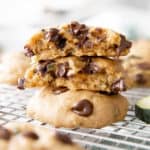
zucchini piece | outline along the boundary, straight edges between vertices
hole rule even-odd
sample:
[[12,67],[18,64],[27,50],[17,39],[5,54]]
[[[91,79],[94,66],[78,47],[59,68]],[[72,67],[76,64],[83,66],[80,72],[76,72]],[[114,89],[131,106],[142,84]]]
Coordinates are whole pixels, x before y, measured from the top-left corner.
[[143,121],[144,121],[144,122],[149,124],[150,122],[150,96],[149,96],[147,97],[146,97],[142,99],[137,101],[135,105],[135,113],[136,117]]

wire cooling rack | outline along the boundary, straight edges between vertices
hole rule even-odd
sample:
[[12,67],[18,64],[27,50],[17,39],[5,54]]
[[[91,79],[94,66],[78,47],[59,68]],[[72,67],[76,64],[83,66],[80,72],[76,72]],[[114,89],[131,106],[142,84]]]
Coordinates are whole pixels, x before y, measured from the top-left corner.
[[[68,129],[62,128],[56,129],[62,132],[66,133],[73,137],[74,140],[82,145],[88,150],[118,150],[122,149],[127,150],[150,150],[150,125],[146,124],[135,118],[134,111],[134,105],[135,101],[145,96],[150,95],[150,89],[133,89],[135,90],[128,91],[122,94],[129,98],[129,100],[131,105],[130,105],[128,113],[124,121],[112,124],[112,125],[105,127],[101,129],[86,129],[82,128],[78,129]],[[2,125],[12,121],[30,122],[34,124],[42,125],[47,127],[51,127],[48,125],[32,119],[25,116],[25,111],[26,105],[31,96],[34,94],[35,90],[25,90],[21,91],[12,86],[4,85],[0,85],[0,125]]]

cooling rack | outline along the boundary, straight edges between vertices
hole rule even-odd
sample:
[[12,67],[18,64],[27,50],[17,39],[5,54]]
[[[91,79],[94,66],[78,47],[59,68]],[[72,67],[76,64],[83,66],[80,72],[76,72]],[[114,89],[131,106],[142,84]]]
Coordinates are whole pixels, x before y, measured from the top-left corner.
[[[112,124],[112,125],[105,127],[101,129],[86,129],[82,128],[78,129],[70,129],[60,128],[56,130],[58,130],[62,132],[70,135],[73,139],[75,141],[79,143],[84,146],[87,150],[142,150],[150,150],[150,125],[146,124],[135,118],[134,111],[134,103],[139,99],[145,96],[150,95],[150,89],[133,89],[122,94],[128,98],[131,105],[129,107],[128,113],[124,121]],[[51,127],[48,125],[40,122],[26,117],[25,112],[26,105],[31,96],[35,93],[35,90],[25,90],[21,91],[12,86],[4,85],[0,85],[0,125],[3,125],[11,121],[32,122],[30,123],[41,125],[47,127]]]

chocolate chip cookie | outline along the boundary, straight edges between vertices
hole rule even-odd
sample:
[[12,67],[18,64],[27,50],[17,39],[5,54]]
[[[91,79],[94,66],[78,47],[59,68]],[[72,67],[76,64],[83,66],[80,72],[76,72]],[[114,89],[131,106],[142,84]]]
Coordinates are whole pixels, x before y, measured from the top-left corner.
[[1,125],[0,130],[0,150],[58,150],[62,149],[67,150],[83,150],[81,147],[76,144],[66,135],[56,131],[47,129],[43,127],[34,126],[30,124],[26,123],[10,123],[3,127]]
[[124,75],[122,72],[122,68],[120,62],[113,60],[105,58],[99,57],[77,57],[73,56],[68,57],[60,58],[53,60],[47,59],[49,60],[39,60],[35,55],[32,59],[32,65],[27,71],[25,74],[25,80],[22,80],[20,80],[19,85],[21,84],[22,86],[23,81],[24,81],[24,86],[27,87],[33,87],[50,86],[54,88],[61,87],[66,87],[70,89],[77,90],[82,89],[86,90],[101,91],[105,91],[111,93],[119,93],[117,92],[126,90],[126,86],[124,80]]
[[71,56],[69,55],[78,56],[85,56],[83,55],[92,56],[100,56],[115,57],[127,55],[131,46],[131,42],[126,39],[125,36],[111,30],[97,27],[91,27],[84,25],[86,24],[81,24],[77,22],[71,22],[70,24],[66,24],[66,25],[55,28],[44,29],[40,31],[31,37],[30,39],[26,44],[24,48],[25,48],[25,54],[30,57],[36,55],[42,59],[53,59],[58,57]]
[[150,62],[150,40],[137,40],[139,41],[134,41],[130,52],[129,55],[130,56],[136,56],[141,58],[145,60],[146,61]]
[[108,95],[97,92],[87,91],[88,90],[71,91],[65,88],[52,89],[48,87],[44,88],[37,92],[37,94],[33,97],[31,99],[28,105],[27,110],[27,115],[31,117],[32,118],[48,123],[57,127],[78,128],[76,127],[95,128],[100,128],[110,124],[124,119],[128,109],[128,102],[125,97],[124,97],[120,95]]
[[18,79],[19,78],[24,76],[25,70],[29,67],[30,63],[30,59],[26,57],[25,57],[23,52],[8,52],[10,53],[3,54],[2,57],[0,65],[0,83],[4,83],[13,85],[17,85]]
[[130,88],[135,87],[150,87],[150,61],[145,60],[145,59],[138,56],[131,56],[129,57],[123,61],[123,65],[128,76],[129,84],[130,84],[129,86]]

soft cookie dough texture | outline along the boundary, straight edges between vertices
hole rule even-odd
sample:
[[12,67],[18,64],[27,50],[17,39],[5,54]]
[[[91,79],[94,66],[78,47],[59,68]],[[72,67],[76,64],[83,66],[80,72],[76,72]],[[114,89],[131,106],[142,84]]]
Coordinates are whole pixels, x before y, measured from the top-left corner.
[[127,41],[125,37],[125,36],[111,30],[102,28],[92,27],[87,26],[83,24],[79,24],[78,22],[72,22],[72,23],[57,27],[57,28],[44,29],[32,36],[25,46],[26,54],[27,56],[31,56],[36,55],[41,59],[53,59],[58,57],[71,56],[69,55],[76,56],[99,56],[114,57],[123,56],[127,55],[131,46],[131,42]]
[[32,63],[31,67],[27,70],[24,77],[25,77],[25,81],[24,86],[27,87],[36,87],[49,86],[54,88],[59,87],[66,87],[69,89],[77,90],[79,89],[83,89],[97,91],[103,91],[111,93],[117,93],[118,91],[122,91],[126,89],[126,86],[124,80],[124,76],[120,62],[113,60],[105,58],[97,57],[77,57],[73,56],[55,59],[56,60],[39,60],[36,56],[32,56]]
[[0,63],[0,83],[4,83],[13,85],[17,85],[18,79],[18,78],[23,77],[26,70],[29,67],[30,63],[30,59],[26,57],[25,56],[23,52],[10,52],[8,53],[9,52],[2,54],[2,57]]
[[31,99],[27,108],[27,115],[33,118],[41,121],[55,126],[56,127],[62,127],[73,128],[80,127],[91,128],[89,127],[96,128],[100,128],[115,122],[123,120],[127,112],[128,108],[128,102],[126,98],[120,95],[108,95],[100,94],[99,92],[95,92],[83,90],[77,91],[71,91],[66,89],[61,88],[56,90],[52,90],[48,87],[44,88],[37,92],[37,94]]
[[35,126],[28,123],[10,123],[3,127],[0,127],[0,150],[61,150],[83,150],[83,149],[72,141],[68,136],[53,130],[47,129],[43,127]]

